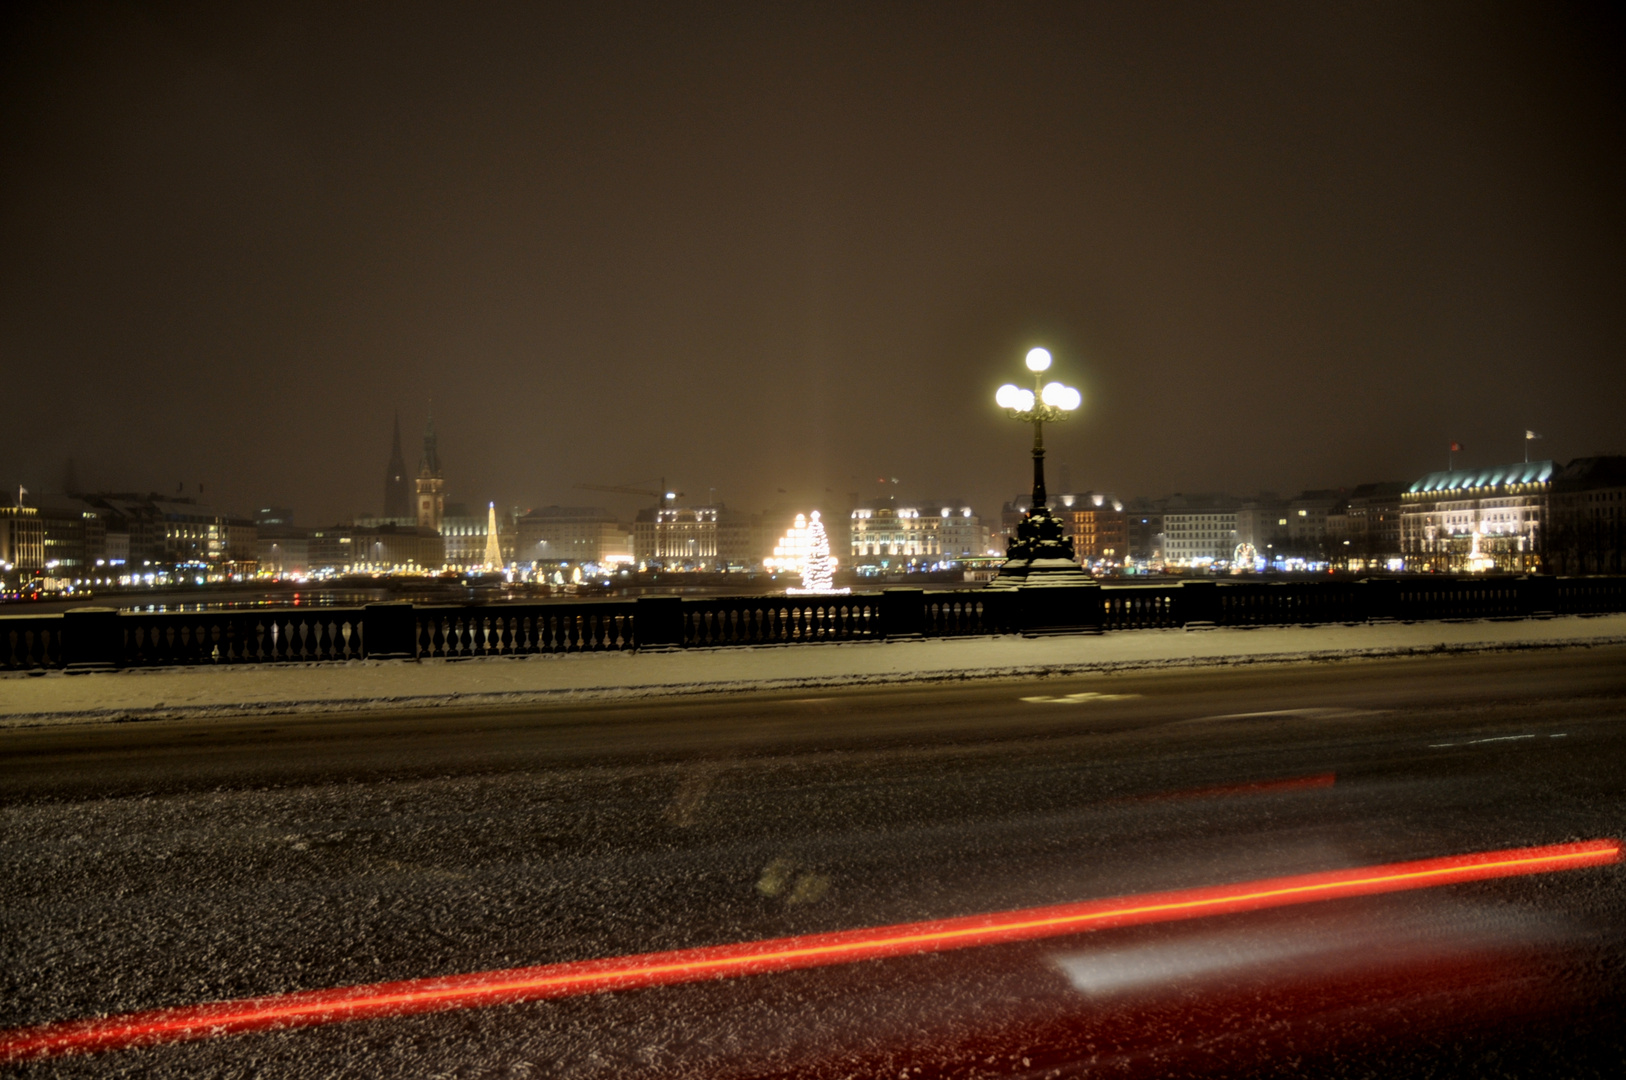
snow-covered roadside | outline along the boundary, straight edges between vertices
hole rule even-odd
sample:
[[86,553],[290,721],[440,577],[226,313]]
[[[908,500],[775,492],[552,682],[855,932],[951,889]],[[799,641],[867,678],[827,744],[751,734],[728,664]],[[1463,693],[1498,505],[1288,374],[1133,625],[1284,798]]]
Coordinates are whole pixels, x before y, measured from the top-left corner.
[[1301,627],[1228,628],[1201,632],[1154,630],[1042,638],[994,637],[623,654],[619,653],[439,660],[153,669],[83,675],[15,673],[0,677],[0,726],[167,718],[500,705],[873,684],[1066,675],[1139,668],[1330,660],[1429,653],[1626,644],[1626,614],[1534,620]]

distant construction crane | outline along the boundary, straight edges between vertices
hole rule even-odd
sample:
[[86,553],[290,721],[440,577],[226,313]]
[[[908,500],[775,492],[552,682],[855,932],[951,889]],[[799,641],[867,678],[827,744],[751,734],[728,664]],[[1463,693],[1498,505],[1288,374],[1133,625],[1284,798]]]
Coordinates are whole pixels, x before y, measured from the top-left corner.
[[648,497],[656,499],[656,509],[666,509],[672,499],[683,497],[684,492],[674,492],[667,489],[664,477],[660,477],[660,490],[649,490],[625,486],[603,485],[580,483],[573,485],[575,489]]

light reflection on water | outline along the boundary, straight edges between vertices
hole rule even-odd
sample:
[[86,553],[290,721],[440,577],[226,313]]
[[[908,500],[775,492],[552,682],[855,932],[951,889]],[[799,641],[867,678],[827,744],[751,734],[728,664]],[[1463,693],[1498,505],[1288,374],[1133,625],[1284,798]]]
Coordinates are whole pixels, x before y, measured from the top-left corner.
[[[353,607],[385,599],[380,595],[366,592],[348,593],[319,592],[307,594],[249,597],[226,600],[168,603],[129,603],[119,605],[119,610],[134,613],[190,613],[267,608],[310,607]],[[402,596],[389,599],[408,599],[418,602],[426,602],[427,598]]]

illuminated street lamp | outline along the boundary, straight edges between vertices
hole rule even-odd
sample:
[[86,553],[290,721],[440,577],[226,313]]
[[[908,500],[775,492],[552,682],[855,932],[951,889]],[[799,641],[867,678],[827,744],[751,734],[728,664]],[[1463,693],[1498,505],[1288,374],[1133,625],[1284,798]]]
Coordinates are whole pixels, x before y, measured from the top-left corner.
[[996,403],[1006,409],[1011,418],[1033,425],[1034,433],[1033,459],[1034,471],[1032,506],[1034,510],[1044,508],[1047,500],[1043,470],[1043,425],[1046,421],[1059,422],[1081,406],[1082,396],[1078,390],[1056,381],[1041,385],[1044,373],[1051,367],[1051,354],[1045,348],[1034,348],[1027,353],[1025,364],[1033,373],[1034,389],[1030,391],[1009,383],[1000,387],[995,395]]
[[1044,472],[1043,424],[1065,420],[1082,405],[1082,392],[1058,381],[1044,382],[1044,374],[1051,367],[1052,355],[1045,348],[1032,348],[1024,360],[1034,379],[1032,391],[1010,383],[998,388],[994,399],[1012,419],[1033,424],[1033,483],[1030,507],[1008,545],[1006,563],[990,588],[1084,584],[1090,581],[1077,562],[1072,541],[1066,536],[1063,524],[1048,508]]

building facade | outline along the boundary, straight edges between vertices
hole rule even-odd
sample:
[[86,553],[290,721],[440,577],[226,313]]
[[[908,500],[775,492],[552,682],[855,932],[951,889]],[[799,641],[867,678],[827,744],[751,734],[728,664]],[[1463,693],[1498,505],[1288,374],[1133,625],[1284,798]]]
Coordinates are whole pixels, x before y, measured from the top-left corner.
[[1058,494],[1050,499],[1051,508],[1062,521],[1067,535],[1073,542],[1076,556],[1082,564],[1121,565],[1129,555],[1129,521],[1123,503],[1112,494],[1096,492]]
[[1161,561],[1162,556],[1163,517],[1166,501],[1146,498],[1138,498],[1127,501],[1125,511],[1129,556],[1137,562]]
[[278,577],[304,577],[312,571],[310,531],[289,525],[258,525],[256,544],[259,572]]
[[782,529],[775,529],[769,522],[778,522],[782,515],[745,513],[720,506],[718,515],[717,556],[716,568],[728,570],[753,570],[761,567],[775,546],[776,532],[783,533]]
[[512,560],[522,564],[558,563],[606,565],[631,563],[633,556],[630,529],[606,510],[595,507],[563,507],[555,505],[533,510],[518,519],[516,543]]
[[89,494],[48,497],[42,513],[54,535],[51,561],[73,570],[72,576],[94,575],[98,567],[136,573],[183,568],[233,576],[253,575],[257,564],[257,527],[252,520],[223,514],[190,498],[131,494]]
[[640,511],[633,524],[634,555],[639,564],[670,569],[705,570],[717,569],[719,562],[722,508],[718,506],[674,507],[663,506]]
[[[446,564],[449,568],[465,571],[488,567],[489,528],[491,516],[490,507],[483,509],[471,508],[459,503],[448,504],[439,531],[444,538]],[[502,556],[502,564],[507,565],[515,560],[517,549],[514,516],[498,513],[498,549]]]
[[32,574],[43,571],[45,564],[45,526],[37,508],[22,506],[0,507],[0,571],[12,576]]
[[[435,574],[445,570],[445,541],[437,531],[402,525],[359,526],[341,525],[293,532],[304,534],[305,572],[313,574]],[[288,573],[297,573],[299,547],[297,538],[289,537],[281,557]]]
[[1546,554],[1551,572],[1562,574],[1626,574],[1626,456],[1577,458],[1555,473],[1551,495],[1551,515]]
[[941,513],[924,512],[918,507],[900,507],[885,504],[854,509],[851,513],[850,542],[853,565],[893,565],[901,563],[938,561],[942,554],[943,524],[946,519]]
[[1336,563],[1350,571],[1393,569],[1403,557],[1401,547],[1402,496],[1406,486],[1400,483],[1371,483],[1357,486],[1327,517],[1327,542]]
[[1163,555],[1165,563],[1180,566],[1200,566],[1218,562],[1230,562],[1238,545],[1237,514],[1236,509],[1170,509],[1164,512]]
[[1438,471],[1415,481],[1402,496],[1401,545],[1406,570],[1460,573],[1494,570],[1525,572],[1542,569],[1554,463],[1549,460],[1498,466],[1486,469]]
[[988,557],[991,550],[991,539],[988,527],[983,523],[971,506],[961,505],[944,505],[936,508],[941,523],[939,545],[941,557],[945,561]]
[[1287,501],[1272,493],[1267,492],[1244,500],[1237,509],[1237,544],[1252,546],[1258,556],[1271,560],[1278,550],[1285,554],[1288,548],[1289,526]]
[[446,566],[444,539],[437,530],[415,527],[385,525],[372,529],[351,529],[351,564],[346,568],[349,572],[370,573],[440,573]]
[[44,494],[34,501],[44,528],[44,566],[49,576],[79,582],[95,577],[107,570],[107,523],[105,511],[89,501],[76,495]]

